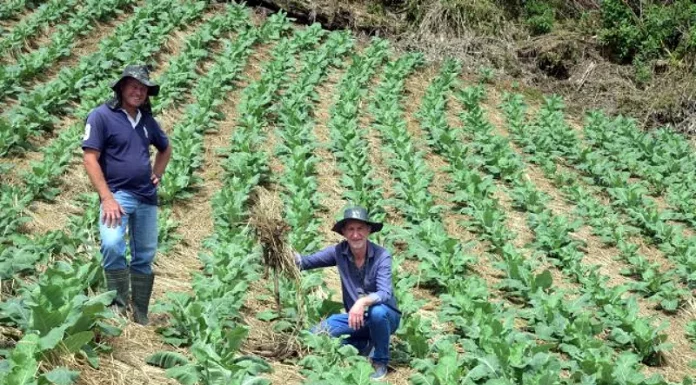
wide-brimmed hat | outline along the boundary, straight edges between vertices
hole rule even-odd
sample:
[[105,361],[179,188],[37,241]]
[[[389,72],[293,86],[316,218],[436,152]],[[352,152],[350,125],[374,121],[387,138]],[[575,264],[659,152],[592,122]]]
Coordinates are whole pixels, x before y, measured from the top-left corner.
[[344,212],[343,219],[336,222],[332,228],[332,231],[342,235],[343,228],[347,221],[352,220],[356,220],[361,221],[368,224],[371,228],[372,233],[378,232],[382,229],[383,225],[382,223],[374,222],[369,219],[368,213],[366,209],[359,206],[347,208]]
[[160,90],[160,86],[151,81],[149,77],[149,69],[144,65],[127,65],[121,74],[120,78],[112,83],[111,88],[116,92],[120,91],[118,90],[119,85],[125,78],[129,77],[133,78],[137,80],[141,83],[148,87],[148,96],[157,96]]

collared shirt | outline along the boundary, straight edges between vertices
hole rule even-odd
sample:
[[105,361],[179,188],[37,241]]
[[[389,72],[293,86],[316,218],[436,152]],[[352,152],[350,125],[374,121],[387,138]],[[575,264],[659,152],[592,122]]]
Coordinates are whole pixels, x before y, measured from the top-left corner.
[[120,111],[123,111],[126,115],[131,125],[134,129],[136,128],[142,116],[141,112],[138,108],[137,113],[135,118],[134,120],[131,116],[125,109],[121,108]]
[[393,293],[391,254],[384,248],[368,240],[367,255],[362,268],[357,268],[354,259],[347,241],[345,240],[335,245],[329,246],[313,254],[299,258],[300,270],[307,270],[324,267],[337,266],[341,281],[344,308],[349,311],[359,297],[361,292],[371,297],[375,304],[385,304],[398,312],[396,300]]
[[83,149],[89,148],[100,152],[99,163],[107,184],[112,192],[122,190],[134,194],[144,202],[150,204],[157,204],[157,188],[151,181],[152,169],[150,161],[150,145],[154,146],[160,151],[166,150],[169,145],[168,139],[158,123],[149,112],[139,113],[134,121],[127,112],[108,104],[103,104],[90,112],[87,118],[82,145]]

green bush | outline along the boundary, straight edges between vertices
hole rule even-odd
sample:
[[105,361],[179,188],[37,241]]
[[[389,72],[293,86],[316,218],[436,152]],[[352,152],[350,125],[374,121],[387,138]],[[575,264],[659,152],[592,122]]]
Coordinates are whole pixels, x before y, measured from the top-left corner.
[[526,19],[526,23],[532,34],[539,35],[547,33],[551,31],[553,27],[555,19],[555,12],[551,5],[547,2],[536,0],[526,1],[524,7]]
[[636,60],[645,61],[668,57],[677,59],[689,56],[693,56],[696,51],[696,6],[689,0],[679,0],[666,4],[653,0],[648,1],[641,7],[633,7],[623,0],[604,0],[600,7],[601,27],[599,38],[602,44],[621,62],[628,63]]

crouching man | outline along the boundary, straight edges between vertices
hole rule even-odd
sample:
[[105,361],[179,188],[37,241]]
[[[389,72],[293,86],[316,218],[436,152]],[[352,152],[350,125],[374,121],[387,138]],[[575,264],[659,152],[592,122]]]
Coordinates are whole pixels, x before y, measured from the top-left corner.
[[332,337],[347,336],[345,342],[354,346],[363,355],[370,355],[375,372],[370,377],[375,380],[381,380],[386,376],[390,353],[390,337],[398,328],[401,316],[393,292],[391,268],[392,264],[391,254],[384,248],[368,240],[369,235],[382,230],[382,224],[370,221],[366,209],[361,207],[345,209],[344,217],[333,226],[332,230],[342,235],[345,240],[308,256],[297,256],[297,263],[301,270],[337,266],[341,281],[343,302],[346,313],[332,315],[313,328],[314,332],[328,332]]

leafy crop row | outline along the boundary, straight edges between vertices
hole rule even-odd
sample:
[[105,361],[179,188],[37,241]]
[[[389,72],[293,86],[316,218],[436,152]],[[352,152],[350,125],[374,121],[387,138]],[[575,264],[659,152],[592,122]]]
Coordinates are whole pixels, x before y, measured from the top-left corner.
[[[74,354],[83,358],[94,367],[98,367],[98,353],[111,350],[102,338],[120,334],[120,329],[107,320],[115,316],[108,307],[115,293],[110,292],[94,296],[86,296],[87,291],[97,289],[102,283],[102,272],[99,259],[93,257],[97,251],[94,234],[89,229],[93,229],[99,215],[98,204],[92,200],[84,203],[85,213],[71,218],[67,231],[53,231],[43,238],[44,244],[29,243],[37,250],[24,248],[24,254],[13,254],[13,267],[34,268],[33,253],[44,253],[51,257],[70,256],[70,261],[59,259],[46,268],[39,278],[33,280],[15,281],[15,287],[11,297],[0,303],[0,323],[21,330],[24,337],[11,350],[0,352],[5,364],[0,367],[0,382],[11,384],[38,383],[49,384],[73,384],[79,372],[56,366],[62,363],[61,357]],[[45,370],[46,364],[54,369]],[[2,251],[15,251],[11,248]]]
[[[367,207],[372,218],[379,221],[383,219],[384,213],[379,182],[374,175],[367,157],[368,151],[367,144],[363,137],[365,130],[360,128],[358,120],[359,106],[366,94],[366,86],[387,55],[388,43],[383,40],[375,39],[361,54],[353,53],[351,62],[338,86],[340,92],[335,95],[328,126],[331,139],[330,147],[337,160],[337,166],[342,172],[341,183],[344,188],[343,197],[349,205],[359,204]],[[325,336],[308,335],[305,342],[312,352],[300,361],[309,384],[318,381],[334,382],[345,384],[368,384],[372,369],[366,361],[357,355],[357,351],[349,346],[341,346]]]
[[696,182],[696,157],[690,144],[684,137],[667,129],[662,129],[650,132],[643,132],[636,127],[635,121],[622,117],[611,120],[598,111],[590,115],[591,123],[584,126],[585,141],[596,155],[607,159],[615,165],[617,170],[629,173],[648,182],[651,195],[667,193],[666,197],[675,212],[667,212],[667,217],[686,222],[692,227],[696,227],[696,199],[694,199],[694,182]]
[[[577,179],[566,176],[560,189],[568,199],[577,203],[575,212],[591,225],[593,233],[598,236],[608,246],[616,246],[620,252],[615,258],[623,261],[628,267],[620,271],[622,275],[633,277],[636,282],[630,285],[630,289],[639,293],[657,303],[660,308],[667,312],[674,312],[682,306],[688,294],[686,290],[680,287],[678,282],[683,273],[672,268],[666,269],[659,263],[650,261],[639,252],[639,245],[630,241],[630,237],[638,231],[635,227],[624,224],[619,214],[610,206],[602,204],[595,196],[599,191],[583,187]],[[553,173],[550,169],[546,172]]]
[[345,176],[340,181],[344,188],[344,199],[351,204],[361,205],[367,208],[372,218],[380,222],[384,218],[383,202],[381,202],[381,181],[375,176],[369,163],[367,142],[363,137],[366,130],[360,127],[358,118],[361,101],[367,92],[368,83],[378,67],[387,57],[388,41],[375,39],[362,55],[353,54],[352,62],[345,75],[337,87],[340,91],[336,96],[331,111],[331,117],[328,124],[332,150],[338,160],[338,166]]
[[[578,138],[563,120],[562,102],[556,98],[549,98],[539,113],[539,117],[534,123],[523,125],[521,131],[513,133],[513,139],[523,144],[530,141],[554,143],[555,150],[539,147],[531,158],[542,165],[547,173],[556,173],[553,159],[562,159],[588,177],[584,179],[611,198],[611,206],[627,215],[630,223],[636,227],[662,250],[667,258],[676,265],[676,273],[685,284],[692,285],[696,270],[694,255],[696,248],[696,240],[683,235],[683,227],[669,223],[671,216],[668,212],[659,209],[655,201],[648,197],[648,189],[644,182],[633,183],[629,182],[631,174],[620,167],[616,161],[606,157],[601,150],[581,146]],[[599,114],[589,114],[586,131],[596,131],[607,123],[606,118]],[[565,132],[566,142],[557,142],[548,132]],[[673,308],[673,299],[682,296],[677,290],[665,304]],[[577,176],[566,174],[564,184],[572,185]],[[656,277],[655,283],[658,287],[666,283],[661,277]],[[521,105],[521,99],[510,96],[510,102]],[[531,148],[527,145],[526,152]]]
[[[582,286],[585,295],[583,301],[587,301],[584,306],[594,302],[596,306],[603,306],[609,297],[621,311],[605,306],[600,315],[605,327],[613,328],[610,339],[618,346],[631,345],[642,361],[654,364],[659,361],[660,352],[669,346],[662,344],[665,338],[660,332],[665,326],[652,330],[649,320],[636,318],[638,308],[633,300],[617,299],[615,294],[610,295],[597,291],[606,279],[602,277],[592,268],[587,268],[581,264],[582,254],[579,248],[580,243],[568,236],[580,223],[570,222],[565,217],[555,216],[539,202],[539,192],[535,192],[533,186],[519,179],[516,189],[524,188],[515,195],[521,198],[519,206],[531,211],[528,218],[535,233],[535,247],[557,261],[558,265],[564,271],[568,270]],[[473,143],[483,149],[486,144],[485,131],[478,134],[479,143]],[[470,100],[462,102],[472,108],[471,98],[466,98],[467,93],[462,92],[461,96]],[[605,363],[612,356],[605,351],[603,361],[596,361]],[[507,157],[518,157],[515,153],[508,149]],[[577,358],[574,353],[583,351],[582,350],[565,351]],[[530,204],[526,197],[532,197],[535,204]],[[487,127],[481,121],[476,127]],[[624,289],[619,287],[611,290],[620,292]],[[488,135],[491,141],[494,137],[489,130]],[[514,123],[517,117],[512,116],[510,121]],[[493,141],[505,140],[499,137]],[[532,130],[522,131],[526,132],[533,132]],[[592,334],[597,334],[597,329]],[[518,158],[517,163],[521,163]]]
[[[39,360],[53,362],[61,355],[76,353],[85,356],[93,367],[97,365],[97,353],[110,349],[100,339],[105,336],[116,335],[121,331],[103,321],[114,316],[106,307],[111,301],[113,293],[107,293],[94,297],[88,297],[83,294],[90,288],[95,289],[101,284],[101,268],[99,259],[94,257],[96,250],[96,224],[98,220],[98,203],[94,198],[84,202],[85,212],[83,216],[72,219],[66,232],[53,231],[34,239],[14,234],[10,238],[12,245],[7,247],[3,246],[2,255],[13,257],[4,261],[11,271],[18,272],[34,269],[39,259],[70,254],[73,263],[59,261],[50,266],[37,282],[27,281],[18,285],[17,296],[0,304],[0,320],[6,325],[13,325],[25,331],[25,339],[18,344],[18,348],[7,353],[7,365],[0,373],[10,383],[22,375],[40,376],[40,383],[72,383],[79,373],[60,368],[42,374],[38,370]],[[134,55],[152,53],[159,47],[154,45],[162,40],[154,34],[150,36],[139,36],[145,40],[151,37],[151,43],[137,46],[140,52],[122,51]],[[98,97],[106,87],[105,83],[102,88],[93,92]],[[178,12],[174,8],[169,12]]]
[[39,30],[55,24],[75,12],[79,0],[50,0],[40,6],[36,11],[19,22],[13,27],[11,32],[3,36],[2,40],[0,40],[0,55],[7,55],[16,56],[26,44],[29,39]]
[[320,159],[314,154],[316,147],[316,141],[312,134],[313,122],[311,118],[313,102],[317,98],[315,88],[327,74],[328,68],[342,64],[342,58],[352,47],[354,43],[347,33],[331,33],[324,44],[318,50],[307,53],[301,57],[301,68],[293,82],[282,96],[277,111],[277,135],[282,140],[276,152],[285,167],[285,171],[279,182],[287,189],[282,194],[285,205],[285,219],[293,230],[290,234],[289,242],[297,251],[304,252],[317,249],[321,246],[318,231],[319,224],[314,215],[320,205],[320,198],[317,192],[316,166]]
[[[30,147],[29,138],[40,135],[42,131],[51,130],[58,121],[56,114],[73,112],[70,101],[79,100],[91,89],[101,86],[104,81],[113,79],[113,73],[117,72],[128,62],[141,62],[150,56],[129,57],[122,53],[137,50],[139,44],[149,45],[154,43],[133,39],[132,36],[145,36],[153,34],[164,37],[176,26],[189,23],[201,17],[202,10],[206,8],[206,3],[202,1],[180,4],[175,0],[159,0],[150,7],[139,8],[128,22],[119,25],[111,36],[100,43],[100,50],[82,58],[76,67],[65,67],[58,73],[57,78],[40,86],[25,94],[20,95],[18,105],[0,118],[0,155],[5,156],[11,151],[19,151]],[[159,24],[153,31],[150,25],[154,23]]]
[[[419,54],[412,53],[388,63],[372,98],[371,111],[374,120],[371,126],[379,132],[383,145],[382,150],[394,180],[393,187],[395,194],[392,202],[406,222],[402,229],[388,227],[385,235],[386,241],[405,243],[407,247],[400,255],[419,261],[418,274],[410,274],[399,268],[402,260],[395,257],[394,288],[403,315],[401,327],[397,332],[402,348],[413,358],[423,359],[431,353],[438,353],[437,348],[432,348],[430,341],[436,337],[437,328],[433,329],[433,320],[418,313],[425,301],[414,298],[413,288],[419,285],[430,287],[439,292],[458,291],[461,287],[461,277],[465,275],[473,258],[467,255],[459,241],[449,236],[438,214],[439,210],[429,190],[433,175],[425,161],[423,152],[416,149],[411,135],[408,130],[401,102],[404,96],[405,81],[410,74],[424,64],[423,57]],[[424,379],[417,376],[411,379],[416,383]]]
[[[317,88],[327,77],[330,69],[342,65],[344,56],[353,48],[354,41],[350,34],[343,31],[336,31],[327,35],[324,42],[314,50],[302,54],[297,72],[278,102],[275,126],[277,136],[280,140],[275,152],[283,164],[284,170],[277,180],[284,188],[279,192],[284,205],[283,216],[291,229],[288,235],[288,243],[297,251],[305,253],[319,249],[322,245],[322,239],[318,230],[321,225],[315,214],[319,211],[321,198],[317,190],[318,185],[316,170],[319,158],[314,154],[317,148],[316,140],[313,134],[315,101],[317,101]],[[324,302],[312,293],[317,285],[321,283],[321,271],[303,276],[300,283],[285,278],[278,281],[282,307],[281,314],[276,314],[277,320],[273,328],[277,331],[295,331],[319,320],[318,312]],[[299,300],[300,293],[308,293],[306,300]],[[325,31],[317,30],[317,37],[323,36]]]
[[0,20],[10,19],[14,17],[25,9],[35,7],[43,2],[45,0],[7,0],[0,3]]
[[[194,101],[186,106],[183,116],[173,128],[170,137],[170,141],[174,151],[158,194],[164,203],[170,203],[176,199],[185,198],[191,196],[191,189],[199,180],[194,174],[202,165],[204,155],[203,138],[205,134],[217,128],[217,122],[222,116],[218,108],[227,92],[233,89],[234,85],[246,63],[246,59],[251,54],[253,45],[259,42],[261,30],[249,26],[240,28],[240,32],[234,42],[225,43],[222,54],[218,56],[215,64],[204,77],[199,80],[193,92]],[[244,11],[236,8],[240,16],[233,21],[241,26],[249,22]]]
[[240,318],[239,310],[243,302],[250,282],[257,279],[260,270],[259,251],[247,226],[249,197],[253,189],[269,177],[266,159],[258,147],[262,140],[263,129],[267,124],[268,107],[278,99],[278,91],[292,66],[292,56],[297,50],[311,48],[322,31],[317,25],[303,31],[297,31],[291,41],[281,36],[284,29],[278,28],[275,32],[280,41],[271,53],[272,60],[263,67],[261,78],[244,89],[238,108],[237,122],[223,166],[225,170],[223,186],[213,199],[215,233],[206,242],[207,253],[200,256],[204,264],[203,273],[194,277],[194,296],[185,293],[170,295],[170,301],[162,307],[174,317],[172,324],[164,330],[165,340],[176,345],[191,344],[192,362],[183,357],[165,362],[165,357],[176,357],[175,353],[164,353],[150,359],[170,367],[166,372],[183,384],[200,382],[209,383],[247,380],[265,384],[269,381],[251,377],[269,369],[268,365],[251,357],[239,357],[237,351],[247,332],[247,328],[238,322]]
[[[605,370],[614,367],[613,350],[596,337],[602,329],[577,328],[597,322],[586,317],[585,308],[600,298],[586,295],[582,296],[575,302],[566,303],[563,292],[551,289],[551,278],[548,272],[534,273],[535,266],[509,243],[515,235],[505,234],[500,239],[501,229],[505,229],[505,214],[493,197],[492,176],[506,183],[517,182],[521,172],[522,163],[514,154],[504,139],[492,134],[492,126],[483,119],[483,113],[477,106],[482,95],[481,90],[466,88],[460,92],[459,97],[466,110],[462,117],[464,124],[463,134],[474,141],[467,146],[456,140],[451,141],[449,146],[438,143],[438,151],[445,155],[454,167],[449,168],[451,173],[461,173],[462,177],[454,176],[455,200],[465,205],[464,213],[472,218],[468,223],[472,230],[486,234],[495,251],[501,256],[499,267],[505,270],[506,278],[499,287],[510,295],[524,301],[528,307],[512,317],[522,317],[537,337],[554,344],[558,344],[556,348],[570,355],[574,360],[569,365],[572,377],[578,380],[587,375],[600,373],[610,379],[617,374]],[[639,355],[628,352],[621,353],[622,370],[636,371],[636,364],[642,359],[649,359],[663,348],[660,344],[661,339],[643,338],[658,335],[659,331],[641,328],[645,321],[634,321],[633,325],[624,323],[614,329],[616,333],[626,331],[634,333],[634,346]],[[558,247],[547,247],[546,241],[558,240],[566,244],[568,231],[560,227],[556,233],[547,231],[555,228],[543,227],[537,233],[536,248],[546,252],[557,251]],[[438,83],[450,78],[452,72],[444,65],[442,75],[433,82],[432,88],[447,89]],[[442,120],[432,132],[445,132],[447,126]],[[615,320],[635,318],[635,312],[627,318],[616,315],[608,318]],[[555,367],[554,359],[547,358],[549,366],[545,370]],[[578,250],[571,239],[568,250]],[[484,171],[490,175],[485,177],[475,170]],[[622,338],[618,345],[624,345],[627,341]],[[526,207],[539,207],[538,202]],[[454,158],[452,154],[467,154]],[[551,219],[550,213],[545,213],[545,217]],[[431,106],[442,106],[433,102]],[[535,199],[540,199],[537,191]]]
[[[53,199],[60,191],[55,185],[74,155],[74,151],[78,148],[80,135],[83,131],[84,123],[78,123],[62,131],[56,140],[44,149],[44,157],[42,161],[31,164],[31,171],[24,174],[25,182],[24,186],[3,185],[0,191],[0,204],[2,208],[2,216],[0,216],[0,244],[17,243],[16,238],[22,223],[26,222],[28,218],[25,213],[30,203],[35,199]],[[113,50],[118,50],[124,59],[131,57],[146,57],[152,55],[160,49],[163,41],[171,30],[178,26],[174,24],[155,29],[151,33],[138,35],[137,38],[144,39],[137,45],[129,45],[129,49],[114,46]],[[91,109],[110,95],[104,91],[108,89],[109,79],[105,79],[99,86],[84,92],[83,102],[76,110],[78,115],[84,118]],[[125,32],[142,21],[152,10],[146,7],[124,24],[117,31]],[[183,12],[178,8],[170,8],[169,13]],[[119,34],[114,42],[131,35]],[[26,246],[28,242],[20,242]]]
[[[536,345],[530,333],[517,331],[513,326],[513,319],[525,316],[507,308],[502,302],[492,302],[484,280],[468,276],[461,292],[455,291],[442,296],[441,318],[454,324],[459,343],[466,349],[467,354],[462,355],[444,354],[436,360],[421,361],[419,368],[425,378],[443,378],[442,368],[458,367],[439,381],[468,383],[487,379],[502,378],[515,383],[536,383],[558,375],[562,363],[550,352],[551,345]],[[496,264],[505,271],[506,277],[498,286],[511,298],[520,298],[528,303],[545,294],[551,283],[548,273],[534,274],[534,266],[508,242],[515,238],[505,226],[505,215],[501,212],[496,200],[492,199],[493,187],[490,175],[484,178],[475,168],[484,162],[473,155],[473,149],[463,145],[460,140],[461,130],[450,127],[445,117],[449,91],[458,84],[456,78],[460,70],[459,64],[453,61],[446,61],[443,65],[438,76],[433,80],[424,97],[420,113],[422,125],[431,139],[429,143],[433,149],[441,154],[451,163],[447,170],[452,176],[453,201],[464,208],[463,212],[473,219],[466,225],[491,243],[492,249],[501,255],[501,261]],[[451,349],[450,342],[441,342],[440,349]],[[469,335],[468,331],[476,329],[482,332]],[[434,138],[447,139],[441,142]]]
[[134,0],[88,0],[72,18],[66,20],[66,24],[61,24],[53,34],[49,44],[29,53],[18,57],[16,63],[0,67],[0,99],[23,91],[21,84],[46,70],[48,66],[60,58],[69,56],[78,36],[86,34],[95,27],[97,21],[105,21],[116,15],[119,9],[128,5],[133,4]]

